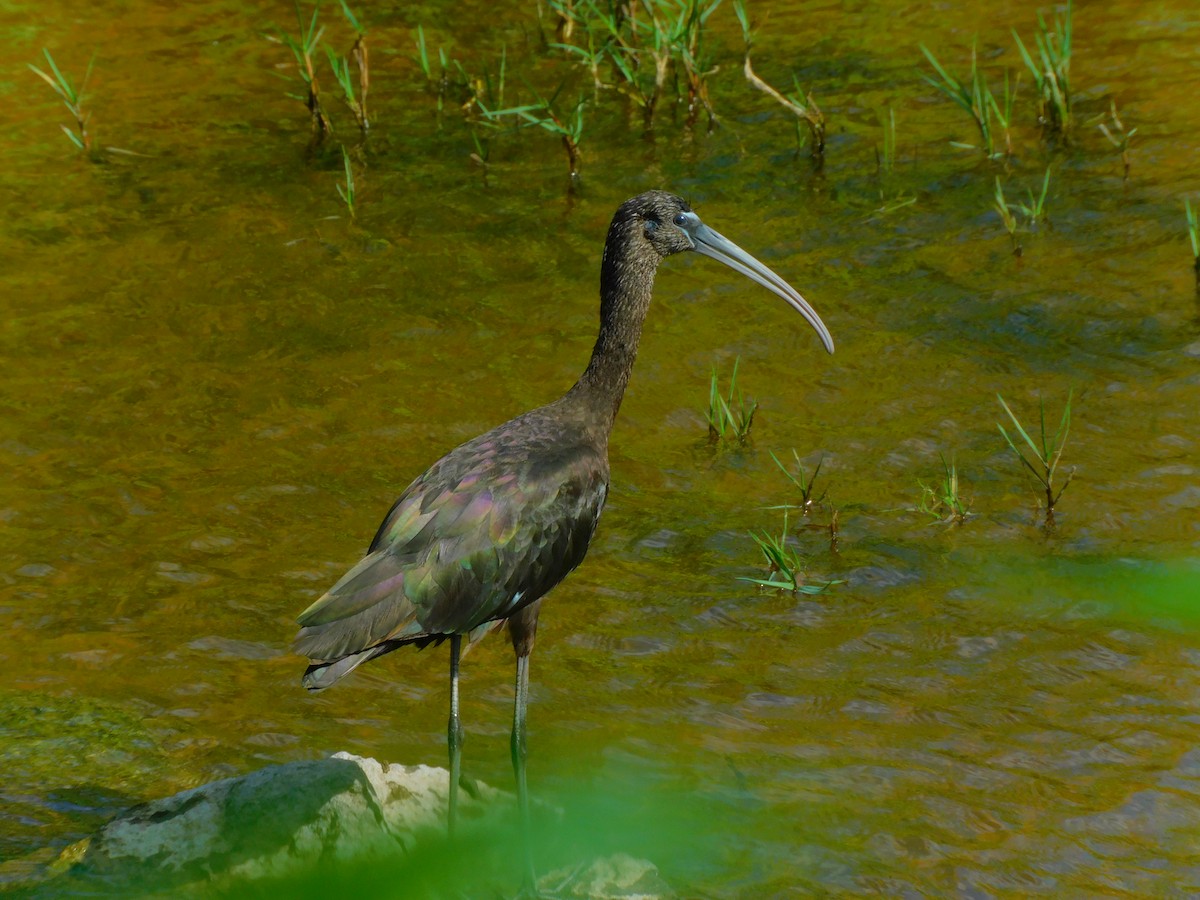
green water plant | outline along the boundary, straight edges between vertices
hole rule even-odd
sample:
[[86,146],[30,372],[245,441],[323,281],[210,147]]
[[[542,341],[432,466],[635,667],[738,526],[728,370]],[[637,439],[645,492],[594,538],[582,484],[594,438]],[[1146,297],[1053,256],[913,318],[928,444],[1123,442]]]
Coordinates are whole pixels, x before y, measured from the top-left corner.
[[889,106],[886,119],[881,114],[880,118],[882,126],[882,153],[877,147],[876,154],[877,171],[882,174],[893,172],[895,168],[896,152],[896,125],[894,108]]
[[[706,113],[710,132],[718,120],[708,93],[708,79],[717,69],[705,49],[704,34],[708,20],[720,5],[723,0],[674,0],[674,16],[669,21],[669,30],[676,57],[681,63],[687,87],[687,126],[695,126],[701,107]],[[659,0],[660,8],[669,5]],[[663,27],[656,22],[655,29]]]
[[[1001,423],[997,425],[1009,448],[1036,482],[1039,492],[1044,499],[1045,523],[1050,528],[1054,523],[1054,508],[1075,474],[1074,467],[1068,472],[1060,487],[1056,488],[1055,479],[1070,429],[1072,396],[1074,392],[1069,392],[1062,417],[1058,427],[1052,436],[1047,433],[1044,399],[1039,398],[1039,441],[1033,439],[1001,395],[997,394],[998,399],[1023,443],[1020,448]],[[1026,446],[1030,452],[1030,457],[1023,451]]]
[[1013,255],[1018,257],[1022,256],[1022,247],[1017,234],[1017,221],[1008,202],[1007,202],[999,176],[995,180],[995,189],[992,204],[993,209],[997,212],[1010,238]]
[[93,67],[94,55],[78,88],[61,72],[48,49],[44,48],[43,53],[49,68],[49,73],[32,64],[27,64],[30,70],[47,83],[60,98],[75,120],[75,128],[60,124],[60,128],[75,147],[86,153],[91,152],[92,138],[87,128],[91,113],[83,109],[83,95]]
[[1109,123],[1101,122],[1098,126],[1100,130],[1120,154],[1123,166],[1123,180],[1128,181],[1131,164],[1129,147],[1131,138],[1137,133],[1137,128],[1127,129],[1118,114],[1115,100],[1110,100]]
[[711,374],[707,418],[710,440],[714,442],[734,441],[740,444],[744,444],[749,435],[758,405],[757,401],[746,401],[740,388],[737,384],[737,377],[740,360],[740,356],[735,359],[727,396],[722,394],[715,366]]
[[579,182],[580,152],[584,123],[583,112],[585,101],[581,98],[566,111],[557,103],[563,86],[560,85],[558,90],[547,100],[530,87],[536,102],[520,106],[501,109],[491,109],[476,96],[476,103],[485,120],[493,124],[498,124],[507,118],[515,121],[518,127],[539,127],[559,137],[567,157],[569,172],[569,190],[574,191]]
[[808,128],[812,158],[819,164],[823,160],[825,148],[826,120],[823,113],[814,100],[811,92],[804,92],[793,74],[794,93],[784,94],[759,76],[753,68],[751,60],[752,43],[752,31],[744,0],[735,0],[734,9],[742,29],[744,42],[744,55],[743,74],[751,85],[776,100],[796,117],[797,149],[803,144],[802,124]]
[[369,67],[369,55],[366,40],[366,33],[358,19],[345,0],[339,0],[343,14],[355,32],[356,40],[352,46],[349,59],[353,59],[357,73],[357,80],[352,76],[348,59],[337,56],[326,46],[326,53],[335,78],[342,90],[344,99],[351,111],[360,129],[365,133],[369,128],[369,120],[367,112],[367,99],[370,84]]
[[337,56],[330,48],[326,46],[325,51],[333,74],[343,93],[343,99],[353,115],[360,129],[365,132],[369,127],[365,106],[365,96],[356,91],[355,80],[352,75],[349,62],[346,58]]
[[324,26],[319,26],[319,3],[314,4],[311,17],[306,27],[298,1],[295,5],[298,29],[298,39],[287,33],[283,33],[283,40],[293,52],[301,79],[307,88],[305,96],[291,95],[305,104],[310,113],[314,139],[318,141],[332,131],[332,125],[322,106],[321,93],[314,59],[324,33]]
[[[549,45],[575,57],[589,70],[596,91],[612,86],[642,108],[645,127],[651,128],[661,98],[669,84],[674,84],[678,98],[686,100],[686,125],[693,128],[701,111],[706,111],[710,130],[718,120],[708,91],[708,79],[716,69],[706,48],[707,22],[722,0],[642,0],[632,3],[619,3],[612,0],[550,0],[548,5],[557,18],[556,40]],[[607,84],[601,74],[606,62],[614,84]]]
[[761,552],[768,566],[768,572],[765,578],[740,577],[739,580],[765,587],[795,593],[812,595],[822,593],[827,587],[840,581],[829,581],[822,585],[805,584],[804,559],[789,540],[788,515],[785,510],[782,531],[777,535],[764,529],[759,534],[751,531],[750,535]]
[[423,27],[418,25],[415,43],[417,54],[415,58],[426,80],[427,86],[436,97],[438,113],[442,112],[452,84],[451,77],[452,67],[457,70],[465,82],[470,81],[460,63],[449,58],[444,47],[439,47],[437,54],[439,65],[436,75],[432,65]]
[[356,198],[354,174],[348,151],[344,146],[341,148],[344,166],[344,182],[335,185],[350,214],[352,220],[356,219]]
[[1027,190],[1028,203],[1017,202],[1013,205],[1016,210],[1026,217],[1028,224],[1032,228],[1046,221],[1046,211],[1045,207],[1050,179],[1051,170],[1048,166],[1044,176],[1041,193],[1035,198],[1032,189]]
[[941,455],[943,473],[939,483],[932,486],[918,482],[921,491],[916,510],[929,516],[935,520],[947,524],[960,524],[970,516],[969,503],[963,499],[960,490],[959,476],[953,458],[947,463],[945,456]]
[[1036,57],[1029,50],[1015,29],[1012,33],[1022,58],[1033,79],[1038,95],[1039,109],[1038,120],[1047,134],[1066,141],[1070,134],[1072,114],[1072,98],[1069,79],[1072,45],[1072,1],[1068,0],[1064,12],[1056,12],[1052,26],[1048,26],[1042,11],[1038,11],[1038,25],[1034,37]]
[[[972,45],[970,74],[966,81],[961,80],[947,70],[925,45],[921,43],[920,48],[938,77],[922,73],[924,79],[970,115],[980,133],[980,143],[976,145],[954,141],[950,144],[964,149],[979,150],[990,160],[1012,155],[1012,144],[1009,130],[1013,105],[1019,81],[1011,84],[1007,70],[1005,72],[1003,93],[999,101],[991,89],[984,74],[979,67],[976,46]],[[999,125],[1003,140],[1003,149],[999,148],[998,136],[995,125]]]
[[[792,449],[795,471],[790,470],[772,451],[770,456],[780,470],[792,485],[800,492],[800,501],[797,505],[804,517],[821,504],[827,495],[827,489],[822,491],[820,495],[815,497],[816,481],[824,461],[824,456],[818,461],[811,475],[807,474],[796,450]],[[785,508],[793,508],[789,503]]]
[[1185,209],[1189,235],[1194,258],[1194,269],[1196,276],[1196,290],[1200,295],[1200,227],[1197,222],[1197,215],[1188,198],[1185,198]]

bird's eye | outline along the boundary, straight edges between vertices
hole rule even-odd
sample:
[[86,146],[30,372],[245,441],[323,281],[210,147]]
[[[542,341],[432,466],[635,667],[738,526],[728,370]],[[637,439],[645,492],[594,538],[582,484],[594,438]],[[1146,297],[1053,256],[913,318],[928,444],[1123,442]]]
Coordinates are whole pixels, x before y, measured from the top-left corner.
[[689,216],[685,213],[681,212],[674,217],[673,222],[676,226],[683,227],[687,225],[689,221]]

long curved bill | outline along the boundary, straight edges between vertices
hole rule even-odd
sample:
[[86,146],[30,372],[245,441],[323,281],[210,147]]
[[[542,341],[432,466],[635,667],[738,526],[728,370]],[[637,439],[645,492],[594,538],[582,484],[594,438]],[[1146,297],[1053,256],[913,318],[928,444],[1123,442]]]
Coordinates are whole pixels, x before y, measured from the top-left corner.
[[803,316],[818,334],[826,350],[830,353],[834,353],[834,344],[831,334],[815,310],[800,294],[778,275],[744,250],[711,228],[701,223],[697,223],[686,231],[692,239],[694,250],[719,261],[778,295]]

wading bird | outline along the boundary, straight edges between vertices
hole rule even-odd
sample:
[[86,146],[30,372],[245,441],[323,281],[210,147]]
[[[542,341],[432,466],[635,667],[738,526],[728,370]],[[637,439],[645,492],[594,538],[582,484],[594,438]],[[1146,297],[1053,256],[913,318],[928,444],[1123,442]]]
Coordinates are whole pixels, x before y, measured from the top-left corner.
[[534,876],[528,841],[529,809],[525,771],[526,747],[525,724],[529,665],[542,598],[583,560],[605,502],[609,484],[608,440],[633,367],[658,265],[668,256],[691,249],[718,260],[782,297],[811,324],[830,353],[834,350],[831,335],[813,308],[777,274],[702,222],[683,199],[654,190],[621,204],[608,230],[601,266],[600,332],[586,370],[564,397],[509,421],[449,452],[409,485],[387,513],[364,558],[300,616],[295,650],[311,660],[302,682],[310,691],[326,688],[363,663],[406,645],[450,644],[449,786],[448,828],[454,834],[463,732],[459,716],[459,664],[463,637],[472,642],[507,623],[517,660],[511,751],[525,842],[525,887],[533,889]]

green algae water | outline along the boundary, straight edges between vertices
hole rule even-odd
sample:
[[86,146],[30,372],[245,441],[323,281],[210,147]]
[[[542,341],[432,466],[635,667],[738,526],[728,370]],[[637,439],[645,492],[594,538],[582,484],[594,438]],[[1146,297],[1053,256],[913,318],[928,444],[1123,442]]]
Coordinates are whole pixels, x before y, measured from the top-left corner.
[[[772,266],[813,302],[838,342],[832,358],[783,302],[709,260],[672,258],[661,269],[637,367],[612,438],[612,493],[586,563],[545,602],[532,670],[529,774],[538,812],[540,868],[619,850],[649,857],[682,896],[724,898],[854,894],[1008,896],[1183,895],[1200,891],[1200,569],[1200,317],[1182,199],[1200,193],[1197,23],[1191,2],[1115,3],[1074,9],[1074,140],[1056,149],[1040,138],[1027,76],[1017,94],[1013,159],[993,164],[950,144],[974,140],[972,121],[922,80],[922,42],[952,71],[966,73],[973,41],[993,82],[1022,67],[1009,29],[1031,41],[1037,6],[753,3],[755,71],[779,87],[811,90],[829,120],[825,165],[814,168],[784,109],[744,82],[740,26],[724,5],[710,19],[716,128],[688,130],[672,99],[645,135],[639,111],[543,46],[534,5],[465,3],[357,8],[372,49],[371,132],[365,144],[330,94],[335,136],[314,150],[291,52],[277,37],[295,18],[287,5],[203,2],[175,5],[0,3],[0,311],[0,627],[0,886],[25,885],[65,848],[132,803],[264,766],[346,750],[391,762],[444,764],[448,685],[445,650],[395,652],[317,697],[299,687],[304,661],[289,654],[295,616],[358,559],[395,495],[444,451],[509,417],[560,395],[581,372],[594,339],[600,252],[610,214],[626,197],[659,186],[688,196],[708,223]],[[561,143],[542,129],[487,131],[487,170],[456,102],[439,107],[413,57],[416,27],[472,73],[495,72],[505,52],[510,102],[528,101],[524,82],[586,99],[581,188],[569,197]],[[464,660],[465,771],[508,789],[512,650],[494,637]],[[842,581],[814,597],[763,591],[742,580],[766,572],[749,531],[778,530],[795,492],[771,460],[794,449],[829,491],[825,504],[790,524],[812,582]],[[1028,480],[1000,436],[1000,393],[1030,427],[1042,398],[1054,423],[1072,391],[1072,427],[1061,465],[1076,472],[1047,531]],[[82,158],[59,131],[69,114],[28,68],[45,47],[76,81],[96,54],[87,94],[97,159]],[[704,416],[712,367],[726,376],[739,356],[739,385],[761,404],[745,447],[711,447]],[[1039,188],[1049,166],[1048,223],[1022,235],[1018,259],[991,204],[997,175],[1014,201]],[[972,516],[948,527],[912,509],[953,457]],[[472,856],[488,883],[516,890],[513,831]],[[1130,129],[1130,174],[1098,128],[1115,100]],[[351,222],[335,186],[343,176],[340,139],[356,167],[357,219]],[[334,7],[321,8],[330,46],[345,53],[354,38]],[[897,120],[894,170],[876,163],[889,108]],[[405,896],[398,884],[361,876],[380,896]]]

